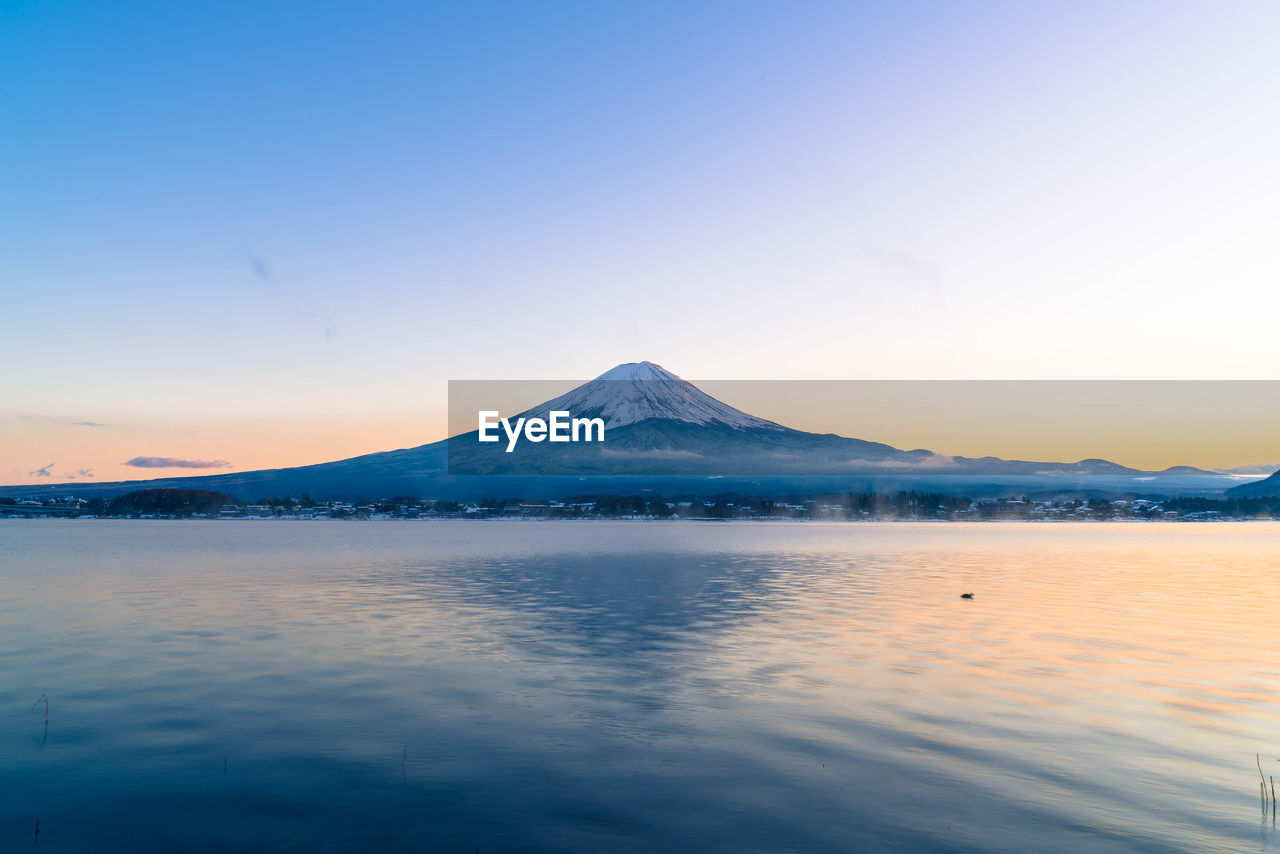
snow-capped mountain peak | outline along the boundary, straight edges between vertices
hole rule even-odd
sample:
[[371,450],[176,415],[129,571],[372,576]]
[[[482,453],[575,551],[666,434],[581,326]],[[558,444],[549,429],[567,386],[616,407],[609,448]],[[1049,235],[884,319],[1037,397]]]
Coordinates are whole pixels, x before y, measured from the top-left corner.
[[663,419],[703,425],[716,424],[741,429],[785,430],[784,426],[748,414],[719,401],[657,364],[644,361],[619,365],[588,382],[521,415],[543,417],[551,410],[568,411],[572,417],[603,418],[608,429],[651,419]]
[[621,363],[597,377],[595,381],[640,381],[683,382],[678,376],[659,365],[648,361]]

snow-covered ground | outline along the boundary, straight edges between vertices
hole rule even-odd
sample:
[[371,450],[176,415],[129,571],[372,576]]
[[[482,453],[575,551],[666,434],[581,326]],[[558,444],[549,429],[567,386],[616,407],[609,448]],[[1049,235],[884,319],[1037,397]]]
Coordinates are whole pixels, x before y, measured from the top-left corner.
[[750,415],[717,400],[659,365],[647,361],[620,365],[568,393],[520,414],[525,417],[546,417],[551,410],[568,411],[572,417],[602,417],[608,429],[655,418],[659,418],[703,425],[719,424],[741,429],[786,430],[782,425]]

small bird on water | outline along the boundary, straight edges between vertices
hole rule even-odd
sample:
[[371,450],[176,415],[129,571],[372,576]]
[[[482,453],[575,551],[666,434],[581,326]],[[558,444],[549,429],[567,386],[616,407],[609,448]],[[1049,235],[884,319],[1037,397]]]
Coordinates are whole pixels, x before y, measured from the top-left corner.
[[973,593],[963,593],[960,598],[969,599],[971,600],[975,598]]

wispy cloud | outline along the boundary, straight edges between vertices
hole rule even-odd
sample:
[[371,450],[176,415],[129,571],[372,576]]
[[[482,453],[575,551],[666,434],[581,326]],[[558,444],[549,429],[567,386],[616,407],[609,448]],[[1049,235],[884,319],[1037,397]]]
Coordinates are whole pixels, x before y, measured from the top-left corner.
[[43,477],[47,478],[52,476],[51,470],[56,463],[51,463],[36,470],[28,472],[30,477]]
[[103,423],[88,420],[33,414],[20,414],[16,416],[18,420],[27,422],[85,427],[93,427],[98,428],[107,426]]
[[250,270],[254,276],[263,281],[267,282],[272,281],[273,277],[271,268],[265,259],[255,254],[251,253],[248,258],[248,263]]
[[252,251],[244,253],[244,263],[251,275],[257,279],[262,290],[275,296],[281,301],[281,305],[294,315],[308,321],[319,321],[323,323],[321,333],[325,342],[332,342],[338,336],[338,327],[333,322],[325,322],[321,313],[310,307],[308,295],[300,291],[296,282],[291,284],[287,275],[283,276],[279,275],[275,266],[263,256]]
[[141,468],[179,468],[200,469],[231,468],[232,464],[224,460],[193,460],[163,457],[138,456],[126,461],[124,465]]
[[1229,475],[1269,475],[1280,470],[1280,462],[1270,462],[1272,463],[1252,464],[1247,464],[1230,467],[1216,467],[1211,469],[1211,471]]
[[65,472],[57,476],[61,479],[66,480],[73,480],[81,478],[93,478],[94,474],[92,470],[87,468],[81,468],[74,472]]

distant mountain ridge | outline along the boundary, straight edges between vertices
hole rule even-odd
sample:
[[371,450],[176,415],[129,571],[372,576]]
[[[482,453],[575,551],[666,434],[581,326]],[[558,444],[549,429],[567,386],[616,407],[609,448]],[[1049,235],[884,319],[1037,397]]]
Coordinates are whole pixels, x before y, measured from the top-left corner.
[[77,483],[0,487],[8,495],[48,495],[51,491],[85,496],[117,494],[144,487],[174,487],[213,490],[255,497],[311,494],[315,497],[444,496],[465,492],[482,495],[499,488],[511,491],[540,488],[555,476],[563,476],[558,491],[625,488],[608,478],[674,478],[702,482],[714,477],[767,477],[782,485],[784,478],[821,476],[823,484],[855,483],[840,478],[897,476],[946,477],[960,475],[995,483],[1034,479],[1106,477],[1150,481],[1159,476],[1214,476],[1197,469],[1179,466],[1164,473],[1144,472],[1098,458],[1066,463],[949,456],[922,449],[907,450],[860,439],[801,431],[737,410],[651,361],[622,364],[558,397],[524,411],[520,417],[545,417],[551,410],[568,411],[574,417],[603,418],[608,438],[604,444],[528,444],[519,457],[504,453],[502,445],[477,443],[475,432],[420,446],[294,468],[110,483]]
[[801,431],[748,414],[714,398],[651,361],[622,364],[559,397],[529,409],[516,416],[547,418],[550,411],[566,411],[575,417],[603,417],[609,437],[604,445],[523,445],[513,455],[501,444],[480,444],[474,431],[448,439],[448,468],[455,474],[553,475],[751,475],[871,473],[900,474],[927,472],[951,474],[1088,475],[1145,474],[1107,460],[1089,459],[1073,463],[1026,461],[942,455],[925,449],[902,450],[886,444],[836,435]]

